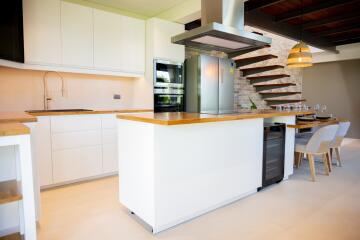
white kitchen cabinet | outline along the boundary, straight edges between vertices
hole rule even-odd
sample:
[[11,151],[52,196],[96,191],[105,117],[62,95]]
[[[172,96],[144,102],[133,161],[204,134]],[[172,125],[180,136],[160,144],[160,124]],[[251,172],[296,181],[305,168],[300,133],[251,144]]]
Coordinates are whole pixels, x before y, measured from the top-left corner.
[[103,147],[103,173],[113,173],[118,172],[118,161],[117,144],[104,144]]
[[67,2],[61,1],[61,21],[62,43],[62,64],[74,67],[82,67],[93,68],[93,9],[91,8]]
[[73,115],[55,116],[51,117],[51,130],[53,133],[64,132],[81,131],[92,130],[101,129],[101,116],[96,114],[92,114],[88,115],[87,114],[83,115]]
[[94,9],[94,64],[95,68],[113,71],[118,71],[138,73],[144,73],[145,69],[145,21],[99,10]]
[[117,136],[117,123],[116,114],[105,114],[107,115],[102,115],[102,131],[103,161],[103,173],[109,173],[118,172],[118,159]]
[[50,117],[46,116],[39,116],[36,123],[34,128],[32,130],[32,136],[34,155],[35,160],[38,172],[38,180],[40,186],[44,186],[53,184],[53,169],[51,143],[50,121]]
[[183,24],[176,23],[157,18],[152,18],[147,21],[146,46],[147,50],[147,54],[151,61],[156,58],[157,59],[162,59],[171,60],[179,62],[183,62],[185,59],[185,49],[184,45],[174,44],[171,41],[171,37],[181,33],[185,32],[185,28]]
[[25,63],[30,64],[53,65],[61,65],[61,34],[60,11],[60,0],[23,0],[23,11],[24,33],[24,41]]
[[52,134],[52,149],[53,151],[72,148],[79,148],[89,146],[101,145],[102,144],[101,139],[101,131],[99,130],[91,130],[89,131],[82,131],[70,132],[56,133]]
[[65,150],[53,151],[54,177],[54,183],[59,183],[69,181],[73,181],[79,179],[96,176],[102,174],[102,149],[101,145],[97,146],[94,146],[78,148],[66,149]]

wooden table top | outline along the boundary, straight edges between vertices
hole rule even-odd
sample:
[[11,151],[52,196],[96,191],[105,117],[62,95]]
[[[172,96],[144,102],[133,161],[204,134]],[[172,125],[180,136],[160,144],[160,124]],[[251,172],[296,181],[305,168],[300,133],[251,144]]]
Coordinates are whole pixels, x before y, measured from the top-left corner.
[[279,116],[290,116],[312,114],[314,113],[311,111],[280,111],[268,109],[264,109],[262,110],[241,110],[234,113],[218,115],[212,114],[188,113],[183,112],[163,113],[145,113],[121,114],[117,115],[117,119],[121,119],[135,121],[149,123],[163,125],[171,125],[190,124],[197,123],[216,122],[238,120],[246,119],[263,118],[269,118]]
[[292,125],[287,125],[288,128],[303,129],[316,127],[330,125],[334,124],[338,124],[340,122],[344,122],[349,121],[345,119],[333,118],[331,119],[325,120],[307,121],[297,121],[296,124]]

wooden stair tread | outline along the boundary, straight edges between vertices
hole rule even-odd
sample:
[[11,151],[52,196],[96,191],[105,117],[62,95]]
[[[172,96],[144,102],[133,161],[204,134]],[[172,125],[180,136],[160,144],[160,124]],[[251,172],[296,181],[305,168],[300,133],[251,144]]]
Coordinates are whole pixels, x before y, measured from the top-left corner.
[[270,102],[290,102],[288,103],[293,102],[303,102],[307,100],[305,99],[265,99],[265,101]]
[[259,94],[264,95],[276,95],[291,94],[300,94],[303,92],[289,91],[285,91],[283,92],[259,92]]
[[250,80],[263,79],[269,78],[274,79],[288,77],[290,77],[290,75],[286,74],[272,74],[270,75],[266,75],[256,76],[248,77],[246,78]]
[[11,181],[6,181],[0,182],[0,204],[3,204],[15,201],[18,201],[22,199],[22,196],[20,188],[20,182],[19,182],[16,180],[9,180]]
[[242,71],[244,77],[245,76],[255,74],[267,71],[269,71],[277,69],[282,69],[285,67],[282,65],[268,65],[266,66],[255,67],[245,68],[240,68],[240,71]]
[[275,55],[271,54],[264,54],[266,55],[262,55],[250,57],[237,59],[234,59],[236,63],[237,68],[240,67],[255,63],[262,61],[268,60],[270,59],[279,58]]
[[265,45],[263,46],[253,47],[245,49],[239,51],[231,52],[233,53],[228,53],[228,57],[231,58],[233,58],[247,53],[255,51],[261,49],[265,48],[269,48],[272,46],[270,45]]
[[260,87],[275,86],[280,86],[278,87],[283,86],[281,87],[290,86],[296,86],[296,84],[294,83],[274,83],[270,84],[256,84],[252,86],[256,87]]
[[24,239],[23,235],[20,235],[20,233],[16,233],[8,235],[1,237],[0,236],[0,240],[22,240]]
[[284,66],[283,65],[279,65],[275,64],[277,65],[269,65],[265,66],[255,67],[243,68],[239,70],[243,71],[256,70],[269,69],[280,68],[284,68]]

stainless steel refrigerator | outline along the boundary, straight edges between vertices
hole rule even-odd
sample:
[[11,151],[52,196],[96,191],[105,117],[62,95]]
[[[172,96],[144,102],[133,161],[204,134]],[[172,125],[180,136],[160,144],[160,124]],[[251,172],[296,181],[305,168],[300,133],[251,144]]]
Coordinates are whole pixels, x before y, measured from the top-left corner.
[[185,63],[186,78],[185,85],[185,99],[186,97],[185,106],[186,112],[195,112],[213,114],[217,114],[232,113],[234,110],[234,85],[235,63],[233,60],[204,55],[199,55],[187,59]]

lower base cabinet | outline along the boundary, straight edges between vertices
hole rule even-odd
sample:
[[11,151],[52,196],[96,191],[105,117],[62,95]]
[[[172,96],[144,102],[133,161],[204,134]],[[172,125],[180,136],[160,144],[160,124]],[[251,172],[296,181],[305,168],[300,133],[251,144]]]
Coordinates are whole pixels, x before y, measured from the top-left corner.
[[84,178],[91,177],[102,174],[102,146],[93,146],[91,147],[87,147],[61,150],[53,152],[53,161],[54,183],[59,183]]
[[110,173],[117,172],[118,170],[118,159],[117,148],[117,144],[106,144],[104,145],[103,146],[103,173]]
[[40,187],[50,187],[53,185],[59,185],[82,180],[91,177],[101,176],[118,172],[117,133],[115,114],[93,114],[91,115],[76,115],[44,116],[38,117],[38,121],[32,134],[34,135],[34,149],[39,179]]

